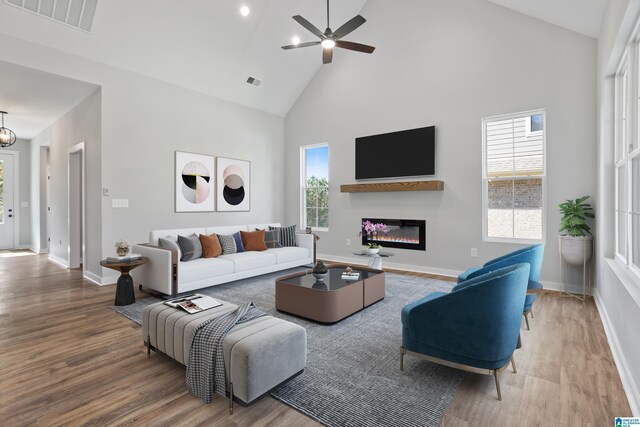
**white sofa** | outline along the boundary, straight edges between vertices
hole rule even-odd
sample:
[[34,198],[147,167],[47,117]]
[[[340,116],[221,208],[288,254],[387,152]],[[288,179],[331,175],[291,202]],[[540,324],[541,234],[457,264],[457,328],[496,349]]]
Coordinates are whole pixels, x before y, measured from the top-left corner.
[[146,288],[168,295],[174,295],[236,280],[242,279],[313,263],[314,259],[314,235],[300,233],[296,234],[298,247],[288,247],[268,249],[264,251],[248,251],[211,258],[202,258],[185,262],[179,261],[177,252],[158,247],[158,239],[169,236],[175,239],[179,235],[188,236],[195,233],[197,235],[204,234],[209,235],[213,233],[227,235],[242,231],[268,230],[268,226],[281,227],[279,223],[259,224],[160,230],[154,230],[150,232],[148,244],[133,245],[132,252],[140,254],[149,258],[149,262],[131,271],[134,282]]

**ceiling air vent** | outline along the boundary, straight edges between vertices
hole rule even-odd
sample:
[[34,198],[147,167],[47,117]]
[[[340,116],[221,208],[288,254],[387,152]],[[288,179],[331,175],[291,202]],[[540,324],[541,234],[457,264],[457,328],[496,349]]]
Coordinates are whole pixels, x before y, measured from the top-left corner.
[[91,31],[98,0],[5,0],[5,3],[14,6],[43,17],[87,32]]
[[247,83],[257,87],[261,84],[261,80],[257,79],[253,77],[248,77],[247,81],[245,82]]

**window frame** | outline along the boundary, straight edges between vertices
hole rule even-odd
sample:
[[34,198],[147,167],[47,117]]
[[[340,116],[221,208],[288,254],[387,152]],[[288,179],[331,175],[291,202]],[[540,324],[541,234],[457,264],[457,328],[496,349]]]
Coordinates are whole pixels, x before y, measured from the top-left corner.
[[[308,188],[306,185],[306,150],[323,147],[327,147],[327,174],[329,182],[327,189],[328,204],[327,208],[329,216],[329,223],[330,221],[330,182],[329,178],[330,170],[330,148],[328,143],[324,142],[325,143],[319,143],[301,146],[300,150],[300,219],[301,229],[306,229],[307,223],[306,189]],[[311,227],[312,232],[328,232],[330,227],[315,227]],[[323,187],[315,187],[318,188],[325,188]]]
[[[542,108],[533,110],[514,113],[504,114],[483,118],[481,123],[482,139],[482,226],[483,232],[482,241],[492,243],[533,244],[546,242],[546,226],[547,222],[546,213],[547,200],[546,187],[546,172],[547,168],[546,155],[547,128],[546,117],[546,109]],[[489,122],[504,120],[510,120],[518,118],[529,117],[534,115],[542,115],[542,131],[531,132],[529,135],[525,130],[526,136],[533,136],[542,135],[543,165],[543,171],[541,175],[536,175],[517,177],[493,177],[489,178],[487,175],[487,136],[486,127]],[[541,217],[541,239],[531,239],[500,237],[492,237],[488,236],[488,186],[489,180],[505,180],[510,181],[536,179],[540,178],[542,182],[541,196],[542,200]]]

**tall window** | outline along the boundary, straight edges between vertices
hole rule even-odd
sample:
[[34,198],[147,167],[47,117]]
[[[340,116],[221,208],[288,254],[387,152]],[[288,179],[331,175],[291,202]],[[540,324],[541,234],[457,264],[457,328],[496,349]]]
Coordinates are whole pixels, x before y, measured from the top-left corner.
[[505,115],[483,119],[483,238],[488,241],[526,242],[543,240],[544,232],[544,217],[543,213],[545,166],[545,110],[538,110],[529,112]]
[[313,145],[301,147],[301,170],[302,174],[301,178],[302,184],[301,205],[301,223],[303,228],[310,227],[314,230],[328,231],[329,225],[329,150],[327,144]]
[[639,129],[640,100],[638,83],[640,83],[640,43],[632,42],[628,46],[618,68],[615,79],[615,187],[615,259],[640,277],[640,166]]

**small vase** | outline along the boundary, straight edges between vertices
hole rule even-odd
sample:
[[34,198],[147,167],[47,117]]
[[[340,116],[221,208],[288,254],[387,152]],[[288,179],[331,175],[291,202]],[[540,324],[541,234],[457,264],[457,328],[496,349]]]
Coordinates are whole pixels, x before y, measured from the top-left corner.
[[372,255],[377,254],[380,250],[380,248],[368,248],[367,250],[368,254]]
[[129,248],[127,247],[123,248],[116,248],[116,251],[117,255],[122,257],[127,255],[129,252]]

